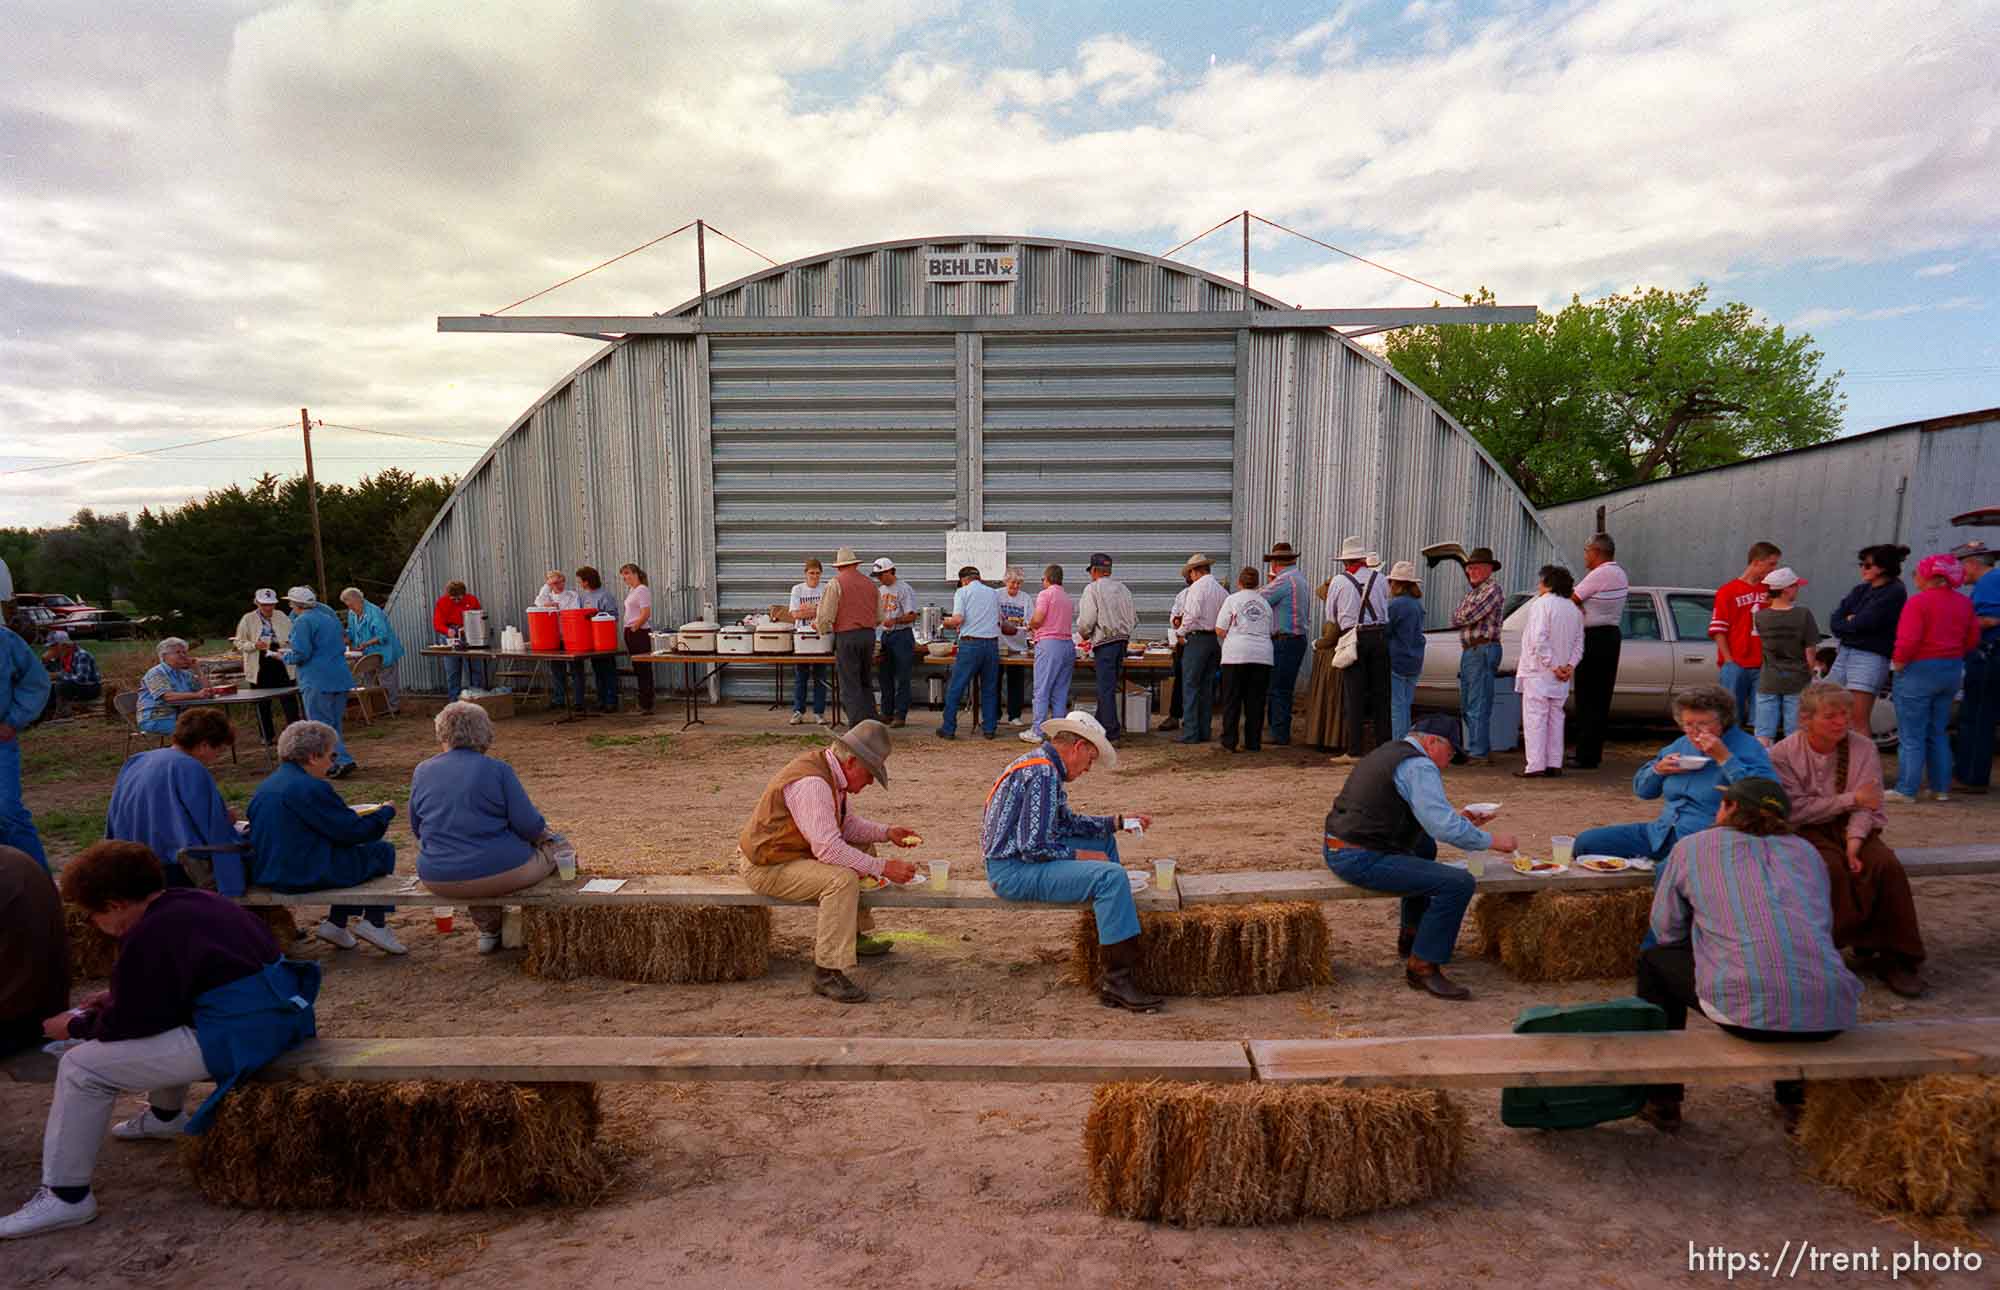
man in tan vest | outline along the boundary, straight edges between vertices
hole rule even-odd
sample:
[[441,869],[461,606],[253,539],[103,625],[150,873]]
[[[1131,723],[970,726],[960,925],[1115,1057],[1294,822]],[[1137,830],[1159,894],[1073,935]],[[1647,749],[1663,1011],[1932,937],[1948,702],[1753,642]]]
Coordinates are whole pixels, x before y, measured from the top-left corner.
[[842,714],[850,726],[877,718],[872,671],[880,609],[877,584],[857,569],[861,559],[850,547],[841,547],[832,561],[836,574],[820,601],[814,624],[820,633],[832,638]]
[[739,838],[738,870],[749,889],[775,899],[818,902],[812,992],[845,1003],[865,1002],[869,995],[845,974],[861,955],[879,955],[893,948],[888,940],[862,936],[873,921],[858,905],[861,878],[871,876],[903,884],[915,878],[916,868],[909,860],[877,858],[872,847],[884,841],[910,848],[922,839],[910,829],[880,825],[849,811],[848,797],[875,782],[887,785],[886,760],[891,750],[890,732],[877,720],[858,722],[829,747],[808,749],[782,768],[770,781]]

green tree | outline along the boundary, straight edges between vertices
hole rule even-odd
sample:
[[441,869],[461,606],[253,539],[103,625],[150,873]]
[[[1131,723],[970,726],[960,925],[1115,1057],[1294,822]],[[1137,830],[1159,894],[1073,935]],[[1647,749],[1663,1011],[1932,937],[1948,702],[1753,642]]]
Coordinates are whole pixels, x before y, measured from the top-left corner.
[[[1539,507],[1615,488],[1824,441],[1839,431],[1844,407],[1837,372],[1824,376],[1810,336],[1765,323],[1741,302],[1708,309],[1706,284],[1681,293],[1654,288],[1571,305],[1532,324],[1422,327],[1389,334],[1384,351],[1391,364],[1473,433]],[[1490,290],[1467,303],[1492,303]]]
[[116,596],[130,589],[139,540],[129,517],[122,513],[100,516],[87,507],[76,512],[68,526],[40,531],[40,541],[30,561],[30,582],[24,589],[75,594],[98,607],[109,607]]

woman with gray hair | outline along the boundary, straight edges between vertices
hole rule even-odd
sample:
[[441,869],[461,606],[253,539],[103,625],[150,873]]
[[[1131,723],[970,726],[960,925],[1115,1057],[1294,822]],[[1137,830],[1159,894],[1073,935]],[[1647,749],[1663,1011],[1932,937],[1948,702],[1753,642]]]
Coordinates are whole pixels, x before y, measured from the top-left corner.
[[1665,799],[1660,815],[1651,822],[1589,828],[1575,839],[1574,854],[1662,860],[1680,839],[1714,826],[1725,788],[1748,778],[1774,776],[1767,752],[1755,737],[1735,723],[1735,701],[1730,691],[1713,684],[1690,687],[1673,696],[1673,711],[1683,735],[1638,768],[1633,780],[1635,795],[1642,800]]
[[[1000,645],[1003,658],[1029,653],[1027,622],[1033,613],[1034,599],[1022,589],[1026,574],[1021,567],[1009,565],[1005,570],[1002,590],[999,594],[1000,614]],[[1027,707],[1027,684],[1031,669],[1017,666],[1009,668],[1003,665],[1001,669],[1005,687],[1004,704],[1005,725],[1012,729],[1026,726],[1022,716]]]
[[143,675],[140,683],[136,716],[139,728],[148,733],[171,736],[179,712],[173,705],[212,697],[214,688],[204,684],[197,671],[186,639],[168,636],[156,646],[158,662]]
[[[536,885],[555,871],[554,858],[538,844],[552,836],[544,817],[534,807],[510,764],[487,755],[494,737],[491,718],[478,704],[459,700],[440,710],[434,724],[441,752],[418,765],[412,776],[409,823],[419,843],[418,876],[436,894],[469,900],[488,900]],[[479,930],[479,953],[490,953],[499,948],[502,906],[472,903],[468,909]]]
[[[308,720],[289,724],[278,737],[279,767],[261,784],[247,807],[253,849],[251,883],[284,892],[306,892],[351,887],[395,871],[395,845],[382,839],[396,813],[393,804],[384,803],[359,811],[348,806],[327,780],[338,746],[338,732],[323,722]],[[408,951],[385,924],[391,905],[334,906],[317,930],[318,937],[341,949],[355,949],[357,937],[394,956]],[[348,931],[349,919],[358,913],[364,920]]]

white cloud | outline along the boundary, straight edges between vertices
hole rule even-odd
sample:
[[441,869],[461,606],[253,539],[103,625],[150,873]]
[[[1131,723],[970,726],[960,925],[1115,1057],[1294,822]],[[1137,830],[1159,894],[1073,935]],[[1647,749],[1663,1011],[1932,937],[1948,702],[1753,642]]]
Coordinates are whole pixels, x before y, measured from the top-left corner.
[[1851,321],[1879,321],[1896,319],[1920,313],[1925,307],[1921,305],[1909,304],[1905,305],[1862,309],[1849,307],[1839,308],[1810,308],[1797,315],[1787,325],[1794,329],[1806,329]]
[[1927,265],[1915,270],[1914,276],[1920,278],[1932,278],[1948,276],[1956,272],[1963,266],[1959,262],[1941,262]]
[[1104,35],[1085,40],[1079,48],[1080,78],[1083,84],[1093,87],[1100,102],[1108,106],[1127,103],[1153,93],[1163,82],[1165,63],[1159,56],[1139,45],[1118,36]]
[[1945,312],[1970,311],[1983,308],[1986,302],[1983,298],[1970,295],[1959,295],[1947,299],[1938,303],[1935,307],[1938,311]]

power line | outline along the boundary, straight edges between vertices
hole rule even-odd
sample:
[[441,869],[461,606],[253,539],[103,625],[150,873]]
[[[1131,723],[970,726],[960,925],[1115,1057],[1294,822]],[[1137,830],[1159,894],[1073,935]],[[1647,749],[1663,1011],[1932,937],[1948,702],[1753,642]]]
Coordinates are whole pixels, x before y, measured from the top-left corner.
[[314,425],[325,428],[349,431],[439,445],[453,445],[485,451],[491,444],[429,436],[328,422],[319,419]]
[[1180,251],[1241,218],[1241,213],[1234,213],[1203,232],[1191,238],[1160,254],[1158,258],[1165,259]]
[[1410,275],[1312,236],[1290,228],[1250,211],[1248,216],[1264,224],[1392,275],[1455,299],[1466,298],[1469,293],[1454,292]]
[[695,220],[681,226],[592,267],[494,311],[489,316],[496,316],[556,290],[670,238],[694,226]]
[[44,465],[15,468],[0,472],[0,476],[39,472],[144,457],[269,433],[290,428],[290,422],[276,426],[238,432],[149,449],[103,455],[95,457],[66,460]]
[[714,233],[742,249],[764,260],[774,267],[778,267],[778,262],[761,252],[749,247],[715,226],[711,223],[706,225],[707,230]]

